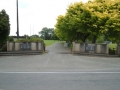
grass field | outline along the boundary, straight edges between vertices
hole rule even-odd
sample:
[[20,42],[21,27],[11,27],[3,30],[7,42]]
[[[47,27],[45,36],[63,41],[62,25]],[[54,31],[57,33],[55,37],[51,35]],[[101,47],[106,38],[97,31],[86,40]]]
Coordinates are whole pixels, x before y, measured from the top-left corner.
[[48,46],[49,46],[59,41],[57,40],[44,40],[45,45]]
[[117,44],[109,44],[109,48],[112,49],[114,48],[116,51]]

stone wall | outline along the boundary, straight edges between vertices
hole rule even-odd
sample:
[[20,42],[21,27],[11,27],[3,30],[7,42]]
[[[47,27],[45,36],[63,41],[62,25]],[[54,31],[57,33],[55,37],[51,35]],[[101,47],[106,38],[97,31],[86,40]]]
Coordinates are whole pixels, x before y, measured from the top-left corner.
[[7,51],[43,51],[44,50],[43,46],[43,42],[38,42],[24,43],[10,42],[7,41]]
[[109,45],[107,44],[96,44],[96,51],[95,52],[99,54],[109,54]]
[[74,53],[90,53],[103,54],[109,54],[109,49],[108,44],[91,44],[81,43],[77,43],[73,42],[73,46],[72,51]]

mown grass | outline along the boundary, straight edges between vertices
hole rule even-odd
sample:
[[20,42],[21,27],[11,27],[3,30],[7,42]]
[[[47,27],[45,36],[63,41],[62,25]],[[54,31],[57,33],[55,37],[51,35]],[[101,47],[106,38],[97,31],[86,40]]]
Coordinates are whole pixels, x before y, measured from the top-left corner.
[[44,40],[45,45],[48,46],[49,46],[59,41],[57,40]]
[[116,51],[117,44],[109,44],[109,48],[113,50],[114,48]]

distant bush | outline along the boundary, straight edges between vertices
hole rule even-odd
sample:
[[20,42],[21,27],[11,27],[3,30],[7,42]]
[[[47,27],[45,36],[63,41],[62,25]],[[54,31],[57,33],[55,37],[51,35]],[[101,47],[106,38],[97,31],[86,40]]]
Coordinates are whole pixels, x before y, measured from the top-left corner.
[[33,42],[39,42],[44,41],[40,38],[30,38],[30,41]]
[[27,39],[19,39],[14,42],[39,42],[44,41],[40,38],[29,38]]
[[96,43],[104,43],[104,36],[99,36],[97,40],[96,39]]
[[14,40],[12,36],[8,36],[7,39],[7,41],[13,42]]

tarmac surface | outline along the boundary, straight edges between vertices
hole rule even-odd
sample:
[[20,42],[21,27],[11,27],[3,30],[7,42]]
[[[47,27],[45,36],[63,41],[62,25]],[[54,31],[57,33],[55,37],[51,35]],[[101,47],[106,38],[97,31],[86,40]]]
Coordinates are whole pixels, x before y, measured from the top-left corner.
[[58,42],[48,47],[46,47],[47,53],[46,53],[42,55],[33,55],[13,56],[0,56],[0,90],[119,90],[120,86],[120,58],[112,57],[93,56],[89,56],[75,55],[71,54],[71,50],[68,48],[64,47],[62,43]]

